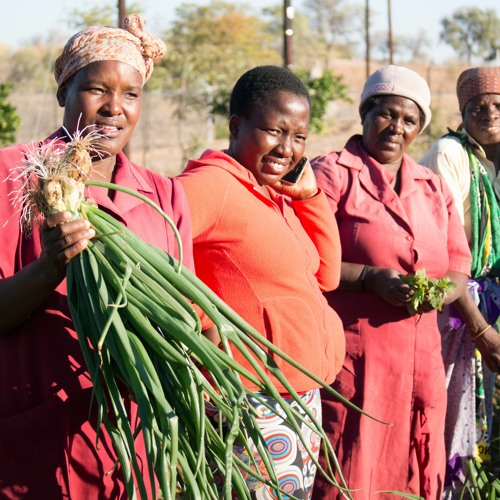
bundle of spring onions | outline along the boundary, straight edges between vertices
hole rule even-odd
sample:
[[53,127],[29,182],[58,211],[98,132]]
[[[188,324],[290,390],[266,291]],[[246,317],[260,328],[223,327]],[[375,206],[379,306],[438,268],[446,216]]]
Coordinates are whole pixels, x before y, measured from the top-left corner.
[[[350,497],[332,448],[320,424],[276,366],[273,356],[280,357],[310,376],[313,380],[334,393],[329,387],[278,349],[244,321],[178,261],[161,250],[146,243],[121,224],[84,198],[84,183],[128,192],[126,188],[97,181],[88,181],[94,137],[91,132],[84,137],[78,133],[65,147],[57,141],[31,150],[22,168],[24,187],[21,199],[23,206],[22,223],[29,228],[39,217],[67,209],[76,217],[87,217],[96,232],[96,236],[82,253],[67,266],[68,301],[85,361],[92,380],[99,421],[111,438],[122,470],[129,498],[146,499],[151,488],[155,499],[158,488],[164,499],[174,499],[178,495],[188,498],[231,498],[233,491],[240,499],[251,498],[244,479],[250,475],[273,487],[278,499],[287,493],[278,484],[271,459],[248,399],[263,393],[275,398],[280,404],[282,413],[292,424],[320,471]],[[300,430],[301,423],[310,421],[308,426],[321,437],[328,464],[327,470],[320,468]],[[193,308],[192,303],[198,304],[217,326],[222,342],[221,349],[202,335],[200,321]],[[140,433],[144,441],[148,472],[144,478],[135,450],[135,441]],[[295,400],[299,411],[281,397],[263,367],[267,368]],[[242,353],[255,371],[251,372],[234,361],[231,353],[235,348]],[[217,421],[226,425],[217,427],[208,417],[204,408],[207,398],[218,413]],[[232,450],[236,440],[248,450],[249,462],[245,463]],[[139,421],[137,429],[130,426],[130,397],[137,406]],[[257,393],[247,389],[240,380],[245,377],[259,388]],[[148,199],[131,192],[156,208],[168,221],[180,241],[175,225]],[[253,442],[265,468],[256,463],[250,447]],[[222,486],[216,484],[215,476],[224,478]]]

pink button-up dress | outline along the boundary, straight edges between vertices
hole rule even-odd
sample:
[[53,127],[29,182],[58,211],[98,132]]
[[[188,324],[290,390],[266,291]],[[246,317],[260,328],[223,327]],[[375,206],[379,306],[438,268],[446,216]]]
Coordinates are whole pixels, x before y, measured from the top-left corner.
[[[346,337],[346,360],[333,386],[344,395],[371,415],[391,424],[381,424],[324,395],[324,426],[339,457],[341,468],[348,486],[358,492],[352,493],[356,500],[373,498],[375,492],[381,490],[396,490],[418,494],[430,499],[439,499],[444,480],[445,458],[443,433],[446,403],[446,391],[440,339],[435,311],[420,316],[409,316],[405,308],[393,306],[374,293],[357,291],[336,291],[327,294],[328,301],[342,319]],[[401,167],[401,187],[399,196],[388,182],[383,167],[362,148],[360,136],[354,136],[340,153],[332,153],[317,158],[312,162],[319,185],[326,193],[338,223],[342,247],[342,261],[396,269],[407,275],[423,267],[429,277],[441,277],[451,270],[469,274],[470,255],[464,232],[451,195],[441,179],[405,155]],[[336,492],[317,475],[315,498],[335,498]]]

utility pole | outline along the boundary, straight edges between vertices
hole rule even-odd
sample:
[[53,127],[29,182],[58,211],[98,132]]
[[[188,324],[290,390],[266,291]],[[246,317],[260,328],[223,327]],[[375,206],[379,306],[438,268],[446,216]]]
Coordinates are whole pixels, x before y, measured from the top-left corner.
[[[126,0],[118,0],[117,6],[118,8],[118,26],[119,28],[123,28],[124,24],[124,20],[126,16],[126,6],[125,4]],[[124,145],[123,150],[123,152],[129,159],[131,154],[131,150],[130,141]]]
[[125,0],[118,0],[118,27],[123,28],[123,23],[126,16],[126,9]]
[[370,75],[370,19],[369,0],[365,0],[365,51],[366,49],[365,58],[365,68],[366,80]]
[[387,0],[388,6],[388,40],[389,60],[389,64],[393,65],[393,40],[392,29],[391,8],[391,0]]
[[293,26],[294,10],[291,4],[291,0],[284,0],[284,54],[284,65],[286,68],[293,69],[293,52],[292,48],[293,32]]

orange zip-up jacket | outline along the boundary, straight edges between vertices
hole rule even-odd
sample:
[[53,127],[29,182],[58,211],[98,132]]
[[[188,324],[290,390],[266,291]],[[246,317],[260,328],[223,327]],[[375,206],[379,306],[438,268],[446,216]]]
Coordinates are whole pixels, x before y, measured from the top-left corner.
[[[337,314],[328,304],[322,293],[336,288],[339,284],[341,253],[337,226],[323,191],[308,200],[294,201],[268,187],[272,200],[268,199],[256,189],[257,183],[252,173],[222,151],[207,150],[198,160],[190,160],[184,172],[178,178],[184,187],[191,212],[195,266],[199,277],[247,322],[287,354],[327,383],[331,383],[342,366],[345,352],[345,342],[342,324]],[[318,384],[278,358],[277,363],[296,391],[303,392],[317,388]],[[248,363],[236,352],[234,357],[248,369]],[[278,389],[284,393],[288,392],[274,380]],[[257,389],[249,381],[245,381],[250,388]]]

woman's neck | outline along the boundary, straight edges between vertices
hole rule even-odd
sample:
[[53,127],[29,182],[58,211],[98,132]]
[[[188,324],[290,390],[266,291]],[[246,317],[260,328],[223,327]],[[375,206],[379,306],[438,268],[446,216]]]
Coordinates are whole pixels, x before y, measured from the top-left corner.
[[386,179],[395,192],[399,194],[400,190],[401,182],[401,169],[397,167],[397,170],[389,169],[391,168],[386,168],[386,165],[383,165],[385,173],[384,175]]
[[498,162],[500,154],[500,144],[494,143],[496,144],[491,144],[482,146],[483,149],[485,153],[487,159],[495,164],[497,172],[499,167]]
[[[114,178],[116,163],[116,156],[112,156],[92,163],[92,169],[88,179],[103,181],[104,182],[113,182]],[[116,192],[114,189],[104,189],[108,197],[113,200]]]
[[495,166],[495,170],[497,173],[500,169],[500,143],[497,144],[497,145],[495,154],[493,160]]
[[108,182],[112,182],[113,177],[116,164],[116,156],[112,156],[96,161],[92,162],[92,169],[90,174],[89,179],[98,180]]

